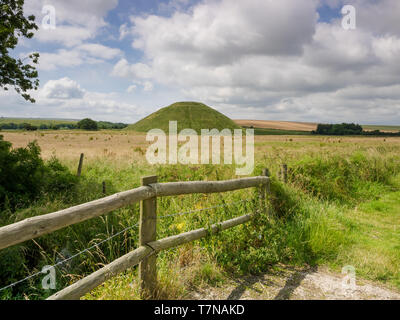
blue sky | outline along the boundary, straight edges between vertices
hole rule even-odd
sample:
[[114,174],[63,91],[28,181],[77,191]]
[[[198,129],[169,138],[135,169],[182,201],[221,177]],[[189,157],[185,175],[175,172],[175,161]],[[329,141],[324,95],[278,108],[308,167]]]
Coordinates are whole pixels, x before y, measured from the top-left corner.
[[[0,116],[17,117],[90,118],[131,123],[156,110],[177,101],[187,100],[204,102],[233,118],[299,121],[399,124],[400,86],[398,76],[400,61],[400,2],[395,0],[282,0],[278,1],[250,0],[245,1],[213,0],[194,1],[186,0],[90,0],[84,1],[39,0],[26,2],[24,12],[34,14],[40,28],[33,40],[22,40],[12,55],[24,57],[33,52],[41,53],[39,69],[40,89],[32,94],[38,102],[32,105],[12,91],[0,92]],[[346,4],[354,5],[357,28],[349,30],[343,29],[341,8]],[[55,9],[55,29],[44,29],[42,22],[47,12],[41,12],[47,4]]]

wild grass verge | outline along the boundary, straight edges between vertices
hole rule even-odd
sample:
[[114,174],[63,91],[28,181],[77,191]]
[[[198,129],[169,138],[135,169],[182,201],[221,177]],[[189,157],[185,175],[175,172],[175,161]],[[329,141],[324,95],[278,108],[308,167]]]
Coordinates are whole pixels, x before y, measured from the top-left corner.
[[[245,274],[266,272],[279,263],[301,265],[326,264],[339,271],[343,265],[353,265],[360,277],[380,281],[400,288],[399,266],[400,262],[398,242],[399,234],[399,180],[400,165],[398,159],[400,146],[365,139],[366,146],[356,147],[344,141],[333,146],[326,141],[305,140],[276,142],[257,145],[255,176],[260,174],[262,168],[267,167],[273,172],[269,210],[253,221],[210,237],[159,254],[159,298],[183,299],[191,289],[206,285],[222,285],[225,278]],[[220,180],[234,178],[234,168],[230,166],[214,165],[185,166],[181,165],[154,167],[146,165],[141,159],[123,162],[100,156],[85,162],[82,177],[68,193],[56,196],[49,194],[37,199],[27,207],[11,212],[9,218],[1,223],[7,224],[32,216],[47,213],[102,197],[102,181],[106,181],[107,195],[139,186],[141,176],[157,174],[160,182],[198,180]],[[133,205],[37,239],[0,251],[0,287],[39,271],[45,265],[56,263],[137,223],[139,212],[138,205]],[[251,212],[257,204],[257,192],[251,189],[226,194],[181,196],[158,199],[158,216],[234,202],[233,205],[187,215],[161,219],[157,231],[160,238],[206,226],[213,223]],[[0,293],[1,299],[42,299],[137,247],[137,230],[132,228],[98,247],[77,257],[67,264],[57,269],[57,290],[41,290],[41,276]],[[138,299],[137,270],[133,268],[107,282],[84,298],[90,299]],[[283,158],[289,167],[289,181],[286,185],[277,179],[275,173]],[[67,159],[64,163],[73,171],[76,164]],[[251,201],[236,203],[245,198]]]

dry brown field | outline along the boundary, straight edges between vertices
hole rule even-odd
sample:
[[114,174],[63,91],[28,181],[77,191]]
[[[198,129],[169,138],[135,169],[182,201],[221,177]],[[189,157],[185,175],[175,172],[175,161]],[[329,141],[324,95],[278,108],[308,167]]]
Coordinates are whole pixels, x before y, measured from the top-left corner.
[[[241,126],[245,127],[249,127],[253,126],[254,128],[267,129],[285,130],[302,131],[312,131],[317,129],[317,123],[309,122],[301,122],[283,121],[261,120],[249,120],[235,119],[234,122]],[[362,125],[363,129],[367,131],[379,130],[383,132],[397,132],[400,130],[400,126],[375,125]]]
[[241,126],[248,127],[253,126],[254,128],[273,129],[283,130],[306,131],[311,131],[317,129],[317,123],[301,122],[280,121],[260,120],[234,120],[234,122]]
[[[123,166],[134,161],[146,165],[145,153],[147,148],[152,142],[147,142],[145,135],[129,131],[101,131],[93,132],[73,130],[66,131],[51,131],[19,132],[3,131],[4,140],[9,141],[13,144],[13,148],[24,147],[31,141],[36,140],[41,148],[43,158],[48,159],[55,156],[64,162],[73,165],[78,161],[80,154],[84,152],[86,161],[110,160],[114,165]],[[289,135],[261,135],[255,137],[255,158],[256,162],[262,157],[274,157],[278,162],[280,158],[293,159],[305,154],[312,155],[320,153],[350,153],[360,148],[366,149],[375,148],[380,145],[393,146],[400,144],[400,138],[394,137],[342,137]]]

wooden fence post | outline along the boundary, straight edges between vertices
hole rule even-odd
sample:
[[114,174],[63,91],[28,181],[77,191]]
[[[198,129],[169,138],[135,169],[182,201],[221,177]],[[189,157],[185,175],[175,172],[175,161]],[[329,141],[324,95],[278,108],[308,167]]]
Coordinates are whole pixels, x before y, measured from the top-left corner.
[[[270,177],[270,172],[268,168],[264,168],[266,169],[263,169],[263,175],[269,177]],[[268,181],[265,188],[266,190],[266,191],[267,196],[270,192],[270,180],[268,180]]]
[[[261,193],[261,202],[262,208],[264,213],[266,213],[266,199],[267,195],[269,192],[269,180],[260,191]],[[262,176],[266,176],[269,177],[269,169],[265,168],[262,171]]]
[[106,194],[106,183],[104,180],[102,183],[102,192],[105,197]]
[[[143,246],[152,241],[156,241],[156,229],[157,207],[157,196],[140,202],[140,216],[139,239],[139,245]],[[142,261],[139,265],[140,295],[142,299],[151,299],[155,297],[155,293],[157,282],[156,255],[152,255]],[[157,176],[142,177],[142,186],[147,186],[153,183],[157,183]]]
[[77,176],[79,177],[81,176],[81,172],[83,163],[84,154],[82,153],[81,153],[78,167],[77,172]]
[[286,182],[287,184],[287,164],[282,164],[281,169],[281,178],[285,184]]

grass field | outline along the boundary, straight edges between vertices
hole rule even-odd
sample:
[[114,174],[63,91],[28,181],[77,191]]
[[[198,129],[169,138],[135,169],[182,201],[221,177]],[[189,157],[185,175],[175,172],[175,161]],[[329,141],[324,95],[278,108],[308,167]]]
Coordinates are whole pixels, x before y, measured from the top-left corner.
[[[298,265],[324,265],[339,272],[344,265],[353,265],[359,277],[380,282],[391,287],[400,289],[400,166],[399,160],[400,138],[327,137],[309,136],[260,135],[255,137],[255,176],[265,167],[270,168],[272,179],[270,204],[272,216],[261,216],[257,221],[187,245],[160,253],[159,260],[160,298],[183,298],[192,288],[207,284],[217,285],[232,276],[267,271],[279,263]],[[76,171],[80,153],[85,154],[82,176],[77,186],[67,195],[60,196],[46,195],[28,207],[7,214],[7,219],[0,220],[3,225],[34,215],[47,213],[102,197],[101,181],[106,181],[107,195],[139,186],[141,175],[158,174],[159,181],[212,180],[235,178],[233,165],[180,165],[150,166],[145,159],[145,152],[148,145],[143,135],[129,131],[109,131],[89,132],[67,131],[1,132],[5,140],[12,142],[14,147],[24,147],[30,141],[37,140],[45,160],[55,156],[72,171]],[[139,207],[134,205],[37,239],[0,251],[1,271],[8,281],[20,279],[47,264],[53,264],[62,255],[69,256],[137,222]],[[57,271],[59,289],[137,247],[137,229],[128,231],[86,254],[75,258],[71,263]],[[163,220],[158,226],[158,234],[160,238],[200,227],[252,211],[255,204],[250,201],[220,209]],[[158,204],[159,216],[222,203],[255,198],[255,190],[245,190],[219,195],[195,195],[163,198]],[[138,299],[137,269],[133,268],[107,282],[85,297],[87,299]],[[52,294],[39,289],[40,280],[33,281],[0,294],[2,298],[24,298],[23,291],[31,299],[42,298]],[[287,163],[289,168],[288,184],[284,184],[276,179],[281,163]]]
[[366,130],[379,130],[385,132],[396,132],[400,131],[400,126],[394,126],[376,125],[362,125],[363,129]]
[[0,124],[11,123],[19,124],[24,123],[28,123],[32,125],[39,126],[43,124],[46,125],[53,125],[69,123],[74,124],[78,123],[78,120],[62,119],[51,119],[31,118],[13,118],[1,117],[0,120]]
[[[308,134],[317,127],[317,123],[284,121],[256,120],[241,120],[237,119],[232,121],[237,125],[243,127],[254,127],[256,130],[256,134],[263,135],[301,135]],[[155,127],[155,124],[166,132],[168,132],[168,127],[167,123],[159,125],[161,119],[178,119],[179,129],[193,127],[192,123],[189,118],[176,112],[176,110],[169,110],[167,114],[161,114],[159,120],[157,117],[160,113],[161,109],[152,116],[157,118],[155,119],[150,118],[150,123],[143,121],[129,127],[128,130],[139,128],[137,131],[147,132],[149,127]],[[32,125],[39,126],[42,124],[49,125],[55,125],[65,123],[77,124],[78,120],[64,119],[52,119],[30,118],[16,118],[0,117],[0,124],[5,123],[14,123],[18,124],[23,123],[28,123]],[[377,130],[385,132],[396,132],[400,131],[400,126],[374,125],[362,125],[363,129],[368,131]],[[236,126],[225,118],[215,114],[215,109],[209,112],[210,121],[217,118],[218,128],[233,128]],[[193,119],[197,120],[195,113],[191,109],[187,112],[191,114]]]

